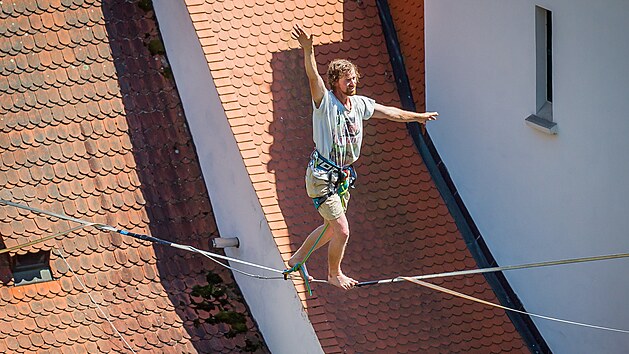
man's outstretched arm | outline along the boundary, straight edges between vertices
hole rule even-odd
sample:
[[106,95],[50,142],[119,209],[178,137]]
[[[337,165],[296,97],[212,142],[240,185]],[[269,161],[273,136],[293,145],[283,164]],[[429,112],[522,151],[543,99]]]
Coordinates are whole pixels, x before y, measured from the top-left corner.
[[376,103],[374,107],[374,112],[372,116],[373,118],[382,119],[386,119],[399,122],[415,122],[424,123],[428,121],[437,120],[438,112],[429,112],[421,113],[408,111],[404,110],[394,107],[390,106],[386,106]]
[[318,108],[326,92],[326,88],[323,80],[319,74],[317,68],[313,46],[312,35],[305,32],[305,30],[300,26],[296,24],[294,27],[292,34],[292,38],[297,40],[304,51],[304,56],[305,68],[309,83],[312,99]]

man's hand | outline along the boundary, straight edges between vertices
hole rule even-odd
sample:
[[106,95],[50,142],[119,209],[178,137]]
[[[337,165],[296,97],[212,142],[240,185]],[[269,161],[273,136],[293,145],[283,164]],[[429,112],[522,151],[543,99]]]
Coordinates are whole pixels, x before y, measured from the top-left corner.
[[292,32],[291,35],[292,38],[297,40],[302,48],[307,49],[311,49],[313,45],[312,35],[307,33],[300,25],[296,24],[295,24]]
[[420,113],[419,116],[418,122],[422,123],[426,123],[427,121],[431,121],[436,120],[438,115],[440,115],[436,112],[427,112],[423,113]]
[[304,61],[306,73],[308,79],[313,102],[315,103],[318,108],[325,94],[326,90],[325,84],[317,70],[317,65],[314,52],[313,43],[313,36],[305,31],[299,24],[295,24],[292,32],[291,37],[299,42],[304,51]]

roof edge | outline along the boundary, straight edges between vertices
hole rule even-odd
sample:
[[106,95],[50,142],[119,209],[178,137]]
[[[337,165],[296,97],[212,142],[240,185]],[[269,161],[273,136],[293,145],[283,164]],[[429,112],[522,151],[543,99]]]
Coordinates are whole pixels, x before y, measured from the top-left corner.
[[[459,194],[443,161],[440,157],[426,129],[423,133],[419,123],[407,123],[408,130],[434,182],[465,241],[468,248],[480,268],[496,266],[496,262]],[[416,107],[394,24],[387,0],[376,0],[383,31],[402,107],[407,110],[416,111]],[[506,311],[513,324],[533,353],[552,353],[530,316]],[[484,273],[483,274],[502,305],[523,311],[525,310],[521,302],[502,273]]]

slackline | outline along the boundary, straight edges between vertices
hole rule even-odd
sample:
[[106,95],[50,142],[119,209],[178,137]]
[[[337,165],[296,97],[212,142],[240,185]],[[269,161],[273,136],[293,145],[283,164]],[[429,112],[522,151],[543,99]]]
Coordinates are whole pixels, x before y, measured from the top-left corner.
[[[580,263],[623,258],[629,257],[629,253],[614,254],[532,263],[510,266],[494,267],[438,273],[409,277],[403,276],[387,279],[359,282],[355,287],[362,287],[380,284],[389,284],[404,281],[410,282],[427,288],[488,306],[543,319],[562,323],[596,329],[629,334],[629,330],[614,328],[567,320],[533,313],[512,308],[484,300],[449,289],[424,281],[424,279],[429,279],[496,272]],[[203,250],[192,246],[175,243],[147,235],[135,233],[104,224],[90,222],[68,216],[63,214],[59,214],[0,199],[0,204],[8,205],[35,213],[81,224],[82,225],[23,244],[0,250],[0,254],[22,248],[76,231],[91,226],[102,231],[113,232],[139,239],[201,254],[223,266],[244,275],[260,279],[285,279],[285,270],[276,269]],[[247,266],[282,274],[282,277],[268,277],[244,272],[222,263],[217,259],[229,261]],[[314,279],[310,282],[328,283],[324,280]]]

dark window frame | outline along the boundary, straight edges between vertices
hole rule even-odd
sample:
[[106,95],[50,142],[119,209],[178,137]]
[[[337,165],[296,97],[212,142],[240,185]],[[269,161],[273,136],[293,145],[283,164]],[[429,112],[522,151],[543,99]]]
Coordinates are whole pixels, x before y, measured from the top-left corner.
[[53,280],[52,273],[50,266],[50,251],[39,251],[37,252],[32,252],[21,255],[16,255],[11,257],[11,267],[15,286],[44,282]]

